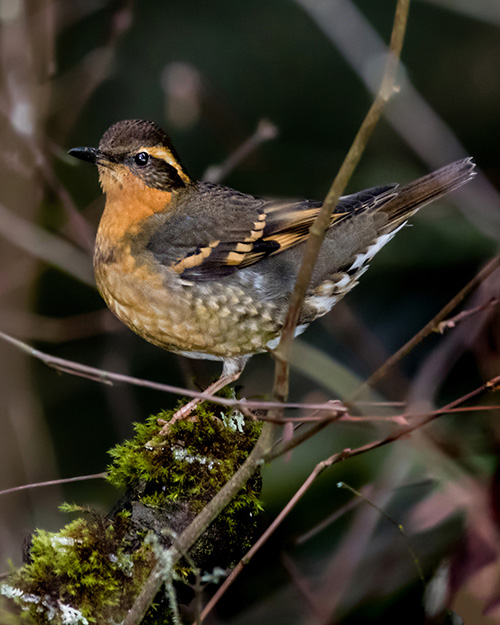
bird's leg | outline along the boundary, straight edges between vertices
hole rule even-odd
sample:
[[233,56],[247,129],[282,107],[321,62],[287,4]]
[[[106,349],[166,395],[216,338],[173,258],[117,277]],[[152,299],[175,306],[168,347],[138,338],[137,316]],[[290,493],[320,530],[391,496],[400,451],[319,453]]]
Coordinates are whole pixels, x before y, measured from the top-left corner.
[[[225,359],[221,376],[214,382],[205,389],[204,394],[213,395],[226,386],[239,378],[247,361],[247,357]],[[176,411],[170,420],[163,425],[159,435],[166,435],[172,424],[181,419],[187,418],[197,406],[205,400],[202,398],[194,398]]]

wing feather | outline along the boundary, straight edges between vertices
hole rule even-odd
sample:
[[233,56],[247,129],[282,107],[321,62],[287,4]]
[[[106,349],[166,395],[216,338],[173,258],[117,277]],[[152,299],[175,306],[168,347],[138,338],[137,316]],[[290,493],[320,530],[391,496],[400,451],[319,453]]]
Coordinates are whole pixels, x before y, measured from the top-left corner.
[[[189,215],[181,210],[174,215],[168,217],[163,225],[155,228],[147,247],[161,264],[169,266],[184,279],[195,281],[215,280],[256,263],[266,257],[280,253],[304,241],[323,203],[311,200],[293,201],[268,200],[240,193],[229,188],[200,183],[200,192],[189,203]],[[361,212],[375,209],[396,195],[393,186],[378,187],[342,198],[332,216],[330,227]]]

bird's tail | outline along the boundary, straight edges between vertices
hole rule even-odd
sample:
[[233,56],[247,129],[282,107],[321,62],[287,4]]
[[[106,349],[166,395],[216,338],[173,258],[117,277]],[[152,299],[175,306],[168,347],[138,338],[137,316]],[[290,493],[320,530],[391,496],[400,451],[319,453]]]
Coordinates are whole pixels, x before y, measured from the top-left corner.
[[397,189],[397,194],[381,206],[380,210],[388,214],[389,220],[385,230],[390,232],[401,223],[405,221],[426,204],[463,185],[476,175],[474,161],[469,157],[445,166],[425,176]]

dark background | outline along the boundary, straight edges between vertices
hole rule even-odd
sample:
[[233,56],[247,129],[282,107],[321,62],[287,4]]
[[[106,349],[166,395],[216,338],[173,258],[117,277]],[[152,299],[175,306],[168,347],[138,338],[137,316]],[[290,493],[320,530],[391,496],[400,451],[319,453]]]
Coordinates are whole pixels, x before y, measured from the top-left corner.
[[[219,164],[254,132],[259,120],[266,118],[279,128],[279,137],[260,146],[223,180],[241,191],[270,196],[323,198],[373,98],[363,80],[377,87],[384,62],[373,36],[389,41],[395,5],[394,0],[325,2],[320,0],[117,2],[103,0],[5,1],[0,4],[0,81],[0,329],[54,355],[103,368],[178,385],[206,384],[220,371],[217,365],[187,361],[149,345],[115,322],[92,285],[91,246],[103,204],[95,170],[66,156],[69,147],[97,144],[106,127],[125,118],[152,119],[167,129],[189,173],[201,178],[209,165]],[[413,0],[399,79],[400,93],[391,101],[348,188],[352,191],[378,184],[408,181],[464,155],[473,155],[484,176],[419,214],[376,259],[355,292],[303,336],[295,356],[291,398],[312,401],[345,396],[428,321],[497,252],[500,235],[500,122],[500,7],[485,1]],[[422,590],[407,542],[386,518],[363,501],[299,548],[292,540],[353,500],[352,494],[335,486],[341,480],[362,491],[406,531],[428,578],[445,562],[451,576],[447,604],[473,624],[500,623],[500,612],[492,606],[498,561],[496,474],[498,442],[497,411],[479,411],[447,416],[407,439],[340,465],[323,474],[223,602],[215,622],[280,622],[287,623],[422,622]],[[108,448],[132,434],[132,422],[175,404],[176,397],[133,387],[104,385],[58,373],[3,342],[0,346],[0,488],[105,471]],[[380,390],[379,399],[406,400],[413,413],[454,400],[499,374],[498,312],[494,304],[444,335],[433,335],[417,348]],[[56,509],[64,500],[109,510],[118,495],[100,480],[42,488],[0,497],[0,572],[20,563],[23,537],[37,527],[56,531],[69,519]],[[264,470],[264,501],[270,519],[277,514],[317,463],[339,450],[381,438],[388,429],[375,424],[338,424]],[[240,381],[246,397],[264,395],[272,391],[273,361],[268,354],[251,360]],[[499,277],[495,273],[466,306],[479,306],[498,294]],[[282,553],[292,559],[300,572],[294,579]],[[496,403],[492,394],[476,399],[475,404]],[[386,408],[386,416],[403,408]]]

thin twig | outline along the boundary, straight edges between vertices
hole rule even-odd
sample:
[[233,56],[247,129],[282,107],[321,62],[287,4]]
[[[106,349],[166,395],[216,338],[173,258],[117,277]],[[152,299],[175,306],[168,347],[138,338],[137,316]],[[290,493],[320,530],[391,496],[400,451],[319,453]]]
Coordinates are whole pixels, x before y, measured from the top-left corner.
[[[299,433],[289,440],[282,441],[276,444],[271,452],[267,455],[266,460],[268,462],[290,451],[313,436],[335,420],[340,420],[345,415],[329,413],[325,414],[324,411],[317,411],[318,414],[313,416],[320,419],[314,425]],[[305,420],[303,418],[301,422],[302,424]],[[289,419],[284,422],[290,422]]]
[[301,574],[298,567],[288,554],[283,551],[280,555],[280,560],[283,567],[290,577],[292,583],[302,597],[306,604],[319,622],[323,622],[329,616],[319,603],[313,592],[309,587],[305,578]]
[[21,308],[10,308],[3,306],[0,310],[0,325],[6,334],[15,336],[25,340],[60,343],[120,331],[125,327],[107,309],[103,309],[59,318],[46,316],[27,311]]
[[[403,66],[404,86],[400,96],[384,112],[385,119],[427,166],[431,170],[439,168],[444,164],[468,155],[468,151],[445,122],[418,91],[409,78],[412,72],[406,72]],[[296,0],[336,47],[369,91],[374,95],[378,87],[376,72],[366,71],[366,58],[382,59],[387,51],[387,47],[375,29],[368,21],[353,0],[336,0],[332,3],[321,0]],[[488,237],[497,238],[500,231],[499,192],[487,177],[478,172],[475,184],[468,186],[455,195],[454,201],[468,219]],[[466,4],[475,7],[478,3],[465,0]],[[457,0],[446,0],[455,4]]]
[[379,512],[384,518],[396,528],[404,539],[408,550],[418,573],[420,580],[425,588],[425,577],[418,557],[406,533],[402,524],[396,521],[382,508],[376,504],[368,497],[344,482],[339,482],[336,486],[347,490]]
[[346,449],[339,453],[335,454],[325,461],[330,466],[351,457],[382,447],[407,435],[433,420],[455,409],[460,405],[487,391],[497,392],[500,388],[500,376],[497,376],[465,395],[437,410],[429,412],[421,416],[408,425],[403,427],[396,432],[383,439],[367,444],[354,450]]
[[321,209],[311,228],[305,246],[304,256],[291,297],[289,309],[283,328],[280,343],[275,351],[276,361],[274,389],[273,395],[276,400],[285,400],[288,394],[289,366],[290,353],[296,327],[304,300],[326,231],[330,223],[332,214],[354,170],[359,162],[370,137],[380,118],[385,105],[395,90],[396,71],[402,49],[409,8],[409,0],[398,0],[395,15],[388,56],[380,88],[328,193]]
[[[40,143],[31,142],[27,142],[28,147],[31,149],[36,163],[47,185],[57,196],[67,216],[67,223],[70,236],[74,243],[78,245],[89,253],[93,251],[94,246],[95,232],[93,227],[86,220],[78,210],[71,196],[66,188],[61,182],[55,172],[51,161],[47,156],[46,145],[40,146]],[[46,138],[44,143],[50,143]]]
[[87,285],[95,287],[90,257],[78,248],[60,237],[49,232],[17,215],[2,205],[0,205],[0,235],[29,254],[49,263],[63,272],[68,274]]
[[411,414],[404,413],[399,415],[389,416],[368,415],[356,416],[346,414],[339,417],[339,421],[352,423],[375,422],[394,423],[400,425],[406,425],[409,421],[411,419],[419,418],[425,415],[432,415],[451,414],[467,412],[493,411],[500,410],[500,405],[493,405],[479,406],[475,405],[473,406],[462,407],[447,409],[441,408],[433,411],[420,414],[411,413]]
[[429,321],[426,325],[395,353],[360,386],[350,400],[357,397],[370,386],[373,386],[383,378],[407,355],[423,340],[434,332],[439,328],[439,324],[470,294],[488,277],[500,266],[500,255],[494,258],[447,303],[440,312]]
[[[358,498],[353,498],[339,509],[335,510],[332,514],[321,520],[318,524],[292,539],[292,546],[300,546],[306,543],[341,518],[346,514],[359,506],[362,500]],[[360,491],[366,496],[370,495],[373,490],[372,485],[368,485]]]
[[[125,375],[86,365],[51,355],[36,349],[24,342],[0,331],[0,339],[13,345],[33,357],[38,359],[48,366],[58,371],[85,378],[95,382],[111,385],[113,381],[152,389],[158,391],[199,398],[212,403],[232,408],[260,410],[268,410],[283,407],[293,409],[321,411],[327,411],[332,414],[343,414],[347,410],[340,401],[331,400],[321,404],[293,402],[283,404],[280,402],[225,398],[171,385]],[[309,421],[311,417],[300,417],[300,421]]]
[[247,139],[220,165],[213,165],[207,168],[202,178],[205,181],[216,183],[220,182],[244,159],[253,151],[266,141],[274,139],[278,136],[278,128],[270,121],[266,119],[261,119],[258,123],[257,127],[254,133]]
[[306,492],[318,476],[326,467],[322,467],[323,463],[319,463],[314,469],[302,485],[258,540],[238,563],[207,604],[201,615],[201,621],[202,623],[228,589],[239,574],[261,547],[268,539],[291,511]]
[[499,298],[493,298],[488,301],[471,309],[465,310],[450,318],[439,323],[435,331],[442,334],[449,329],[455,328],[458,324],[483,311],[490,307],[495,306],[500,302]]
[[[344,416],[347,412],[347,408],[337,400],[328,400],[323,406],[316,409],[309,416],[302,415],[298,417],[293,417],[275,418],[265,415],[253,416],[253,418],[266,422],[270,422],[281,425],[285,425],[288,423],[297,423],[301,424],[314,423],[320,423],[325,425]],[[272,402],[274,408],[284,408],[288,407],[287,403]]]
[[104,479],[106,476],[106,472],[80,476],[69,478],[63,478],[41,482],[28,484],[1,490],[0,491],[0,496],[26,490],[63,484],[96,479]]

